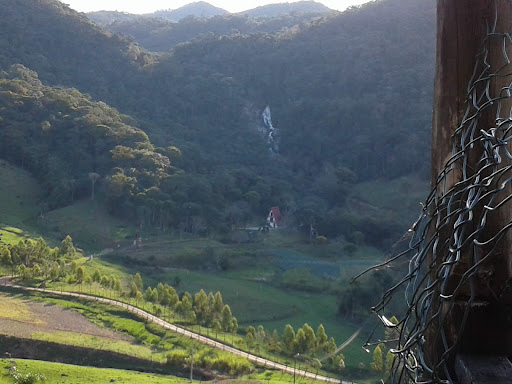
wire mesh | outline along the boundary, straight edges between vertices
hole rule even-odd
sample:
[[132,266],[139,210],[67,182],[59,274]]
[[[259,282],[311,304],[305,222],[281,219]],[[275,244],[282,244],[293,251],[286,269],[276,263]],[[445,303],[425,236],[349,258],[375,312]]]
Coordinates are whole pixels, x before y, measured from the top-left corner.
[[[492,266],[503,256],[502,247],[511,226],[509,202],[512,198],[512,159],[509,142],[512,138],[512,67],[509,56],[512,51],[512,37],[510,33],[497,32],[497,26],[500,15],[495,1],[489,0],[495,11],[487,21],[486,37],[476,58],[473,74],[467,88],[466,113],[452,137],[452,152],[423,206],[418,219],[408,231],[408,248],[375,268],[392,267],[408,261],[408,270],[398,283],[385,292],[380,302],[373,309],[387,330],[388,343],[395,346],[391,351],[395,355],[388,381],[392,383],[454,383],[454,377],[449,365],[459,345],[471,308],[479,303],[482,284],[487,284],[486,289],[491,300],[498,302],[509,287],[507,283],[499,285],[489,283]],[[385,308],[400,295],[405,295],[406,312],[397,322],[386,318]],[[460,323],[454,335],[447,322],[455,306],[461,312]],[[433,356],[428,341],[437,340],[441,350],[437,357]],[[505,217],[500,227],[496,226],[496,216]],[[501,47],[501,53],[496,53],[496,47]]]

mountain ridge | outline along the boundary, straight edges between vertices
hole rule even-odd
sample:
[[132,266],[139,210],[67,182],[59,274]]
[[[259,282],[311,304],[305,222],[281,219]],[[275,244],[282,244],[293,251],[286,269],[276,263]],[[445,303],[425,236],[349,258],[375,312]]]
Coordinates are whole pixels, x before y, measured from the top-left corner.
[[[157,153],[174,144],[182,152],[175,165],[185,172],[168,179],[162,187],[134,201],[137,211],[127,211],[114,204],[110,207],[115,214],[137,216],[149,226],[167,220],[152,201],[169,204],[175,211],[169,226],[185,226],[188,232],[210,227],[216,231],[263,218],[269,207],[279,205],[289,218],[291,225],[303,228],[314,224],[320,234],[349,240],[354,232],[361,232],[370,244],[383,248],[410,223],[385,215],[369,218],[367,213],[354,211],[347,199],[354,184],[374,179],[391,179],[410,174],[418,176],[427,169],[434,51],[434,6],[421,1],[384,0],[322,18],[275,34],[258,33],[247,35],[238,33],[222,36],[210,34],[179,45],[166,55],[148,53],[132,39],[104,31],[79,14],[48,0],[36,3],[20,0],[0,4],[0,11],[9,16],[0,27],[0,66],[4,71],[17,62],[35,71],[46,85],[75,87],[95,99],[104,101],[124,114],[133,116],[151,139]],[[258,129],[266,105],[271,108],[273,125],[279,129],[279,156],[270,154]]]

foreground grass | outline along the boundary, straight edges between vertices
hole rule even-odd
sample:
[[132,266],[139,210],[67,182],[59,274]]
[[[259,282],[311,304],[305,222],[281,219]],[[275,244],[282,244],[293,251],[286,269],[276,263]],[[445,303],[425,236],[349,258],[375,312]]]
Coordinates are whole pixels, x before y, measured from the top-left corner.
[[[172,376],[168,376],[115,369],[111,369],[88,367],[42,361],[19,359],[0,359],[0,379],[2,383],[10,384],[16,382],[8,373],[9,368],[15,364],[19,372],[23,374],[32,373],[39,374],[45,377],[44,383],[61,384],[103,384],[111,382],[123,384],[127,384],[131,383],[136,384],[179,384],[190,383],[189,379]],[[269,371],[265,370],[259,370],[258,372],[235,379],[222,380],[217,382],[225,384],[261,384],[268,383],[279,384],[294,383],[293,375],[284,374],[280,372]],[[318,384],[324,382],[301,378],[295,379],[302,384]],[[199,382],[199,380],[194,380],[194,382]]]
[[0,359],[0,381],[7,384],[16,382],[8,373],[9,368],[13,365],[9,361],[14,361],[19,372],[23,374],[32,373],[41,375],[45,377],[44,383],[61,384],[103,384],[111,382],[119,383],[170,384],[179,384],[189,382],[189,380],[182,378],[130,371],[114,369],[110,369],[87,367],[33,360],[14,359],[10,360],[4,359]]

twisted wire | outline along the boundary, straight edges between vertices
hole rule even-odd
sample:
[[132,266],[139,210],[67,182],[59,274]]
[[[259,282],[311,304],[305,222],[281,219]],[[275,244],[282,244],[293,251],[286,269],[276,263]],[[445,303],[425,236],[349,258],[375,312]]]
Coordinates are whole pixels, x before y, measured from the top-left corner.
[[[495,0],[491,0],[496,12],[487,23],[487,36],[477,57],[472,77],[467,88],[467,107],[463,118],[452,137],[452,152],[423,206],[418,219],[409,231],[408,249],[373,268],[390,267],[408,260],[408,270],[400,281],[385,292],[380,302],[372,308],[386,328],[393,330],[394,338],[385,341],[397,346],[391,350],[395,357],[389,378],[391,383],[453,383],[454,379],[448,365],[458,347],[471,308],[478,300],[474,286],[485,270],[482,266],[493,262],[499,256],[496,251],[512,226],[512,222],[505,224],[498,230],[491,230],[490,214],[498,210],[511,209],[506,205],[512,198],[512,194],[508,195],[506,190],[512,181],[512,156],[508,147],[512,134],[512,102],[508,101],[512,94],[512,67],[507,51],[512,52],[512,34],[496,32],[499,15]],[[406,311],[396,325],[385,316],[385,310],[391,300],[395,300],[398,294],[405,296]],[[448,335],[446,317],[456,305],[463,308],[461,324],[455,338]],[[443,350],[439,359],[432,359],[426,347],[426,340],[430,337],[440,341]],[[490,46],[501,46],[502,64],[493,69],[490,63]],[[497,79],[509,85],[494,90]],[[500,292],[491,292],[497,302],[507,286]]]

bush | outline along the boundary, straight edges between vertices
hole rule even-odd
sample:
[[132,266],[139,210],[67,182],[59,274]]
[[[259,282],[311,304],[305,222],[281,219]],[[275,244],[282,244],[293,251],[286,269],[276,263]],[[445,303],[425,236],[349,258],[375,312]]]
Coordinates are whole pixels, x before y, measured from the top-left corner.
[[181,367],[185,365],[185,364],[189,358],[189,353],[186,351],[181,349],[177,349],[171,351],[167,353],[166,358],[166,363],[171,366],[177,367]]
[[285,287],[303,291],[314,292],[321,292],[326,290],[330,288],[329,282],[322,278],[314,274],[308,269],[300,268],[290,269],[283,273],[281,281],[281,285]]

